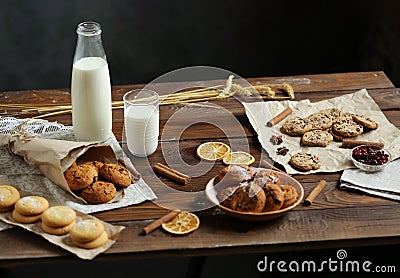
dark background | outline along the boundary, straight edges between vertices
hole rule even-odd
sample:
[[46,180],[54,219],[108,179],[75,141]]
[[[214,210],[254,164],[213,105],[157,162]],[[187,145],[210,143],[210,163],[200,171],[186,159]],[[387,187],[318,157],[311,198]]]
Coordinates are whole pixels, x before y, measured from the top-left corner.
[[[103,30],[103,41],[109,64],[113,85],[147,83],[164,73],[186,66],[207,65],[227,69],[245,78],[252,77],[341,72],[383,70],[396,86],[400,86],[400,1],[342,0],[299,1],[277,0],[250,1],[226,0],[179,1],[157,0],[130,1],[126,0],[65,0],[2,0],[0,11],[0,91],[36,89],[69,88],[76,40],[75,30],[78,23],[90,20],[100,22]],[[82,262],[55,264],[35,264],[4,270],[0,269],[0,277],[26,277],[26,273],[33,273],[38,277],[57,277],[86,276],[109,277],[108,273],[115,273],[117,277],[139,277],[146,273],[151,277],[167,277],[169,273],[175,277],[183,277],[193,266],[192,259],[188,258],[156,259],[158,260],[100,262]],[[259,274],[254,267],[263,254],[242,254],[230,256],[208,257],[197,276],[203,277],[266,277],[267,273]],[[371,247],[352,251],[358,255],[367,254],[371,260],[385,259],[386,250],[383,246],[379,251]],[[295,259],[308,258],[307,253],[284,254],[275,256]],[[322,253],[323,258],[334,257],[336,249]],[[316,258],[321,256],[321,251],[313,253]],[[390,259],[386,264],[395,264]]]
[[324,0],[316,1],[254,1],[222,0],[182,1],[154,0],[138,1],[118,0],[54,1],[50,0],[22,1],[7,0],[1,1],[0,18],[0,91],[35,89],[66,88],[70,87],[71,70],[76,41],[75,29],[78,23],[90,20],[99,22],[103,30],[103,41],[111,73],[112,85],[119,85],[137,83],[148,83],[160,75],[182,67],[200,65],[207,65],[227,69],[245,78],[252,77],[358,71],[383,70],[396,86],[400,84],[400,76],[398,72],[400,61],[400,21],[398,17],[400,1],[373,1],[369,0],[343,1]]

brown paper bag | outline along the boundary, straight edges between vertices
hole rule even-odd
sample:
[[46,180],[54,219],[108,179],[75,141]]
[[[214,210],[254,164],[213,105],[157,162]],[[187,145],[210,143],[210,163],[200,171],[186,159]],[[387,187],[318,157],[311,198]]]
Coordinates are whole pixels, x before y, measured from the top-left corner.
[[[41,138],[36,135],[28,135],[22,132],[11,135],[6,135],[0,134],[0,146],[7,146],[10,152],[23,157],[26,162],[31,165],[35,165],[46,177],[72,195],[86,203],[87,202],[75,194],[71,191],[64,177],[64,171],[76,161],[78,164],[90,161],[100,161],[106,163],[117,163],[117,159],[113,150],[110,145],[103,145],[96,142],[78,142],[62,140]],[[123,190],[119,190],[114,199],[109,202],[115,202],[121,199],[124,195]]]

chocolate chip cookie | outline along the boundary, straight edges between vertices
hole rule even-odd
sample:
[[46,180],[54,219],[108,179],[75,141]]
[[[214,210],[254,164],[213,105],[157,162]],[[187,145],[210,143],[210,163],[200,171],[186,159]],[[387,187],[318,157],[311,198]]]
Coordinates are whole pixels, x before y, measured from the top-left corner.
[[327,129],[332,126],[333,122],[331,118],[326,114],[322,113],[314,113],[307,117],[305,120],[311,123],[312,127],[312,129],[323,130]]
[[89,161],[91,162],[87,162],[84,164],[82,165],[89,165],[94,166],[98,173],[100,170],[102,166],[103,168],[104,163],[99,161]]
[[236,189],[232,196],[231,204],[231,208],[234,210],[244,212],[250,212],[257,213],[262,212],[265,206],[266,200],[266,196],[263,189],[257,185],[250,184],[241,186]]
[[301,143],[302,144],[306,146],[326,147],[328,145],[333,141],[333,136],[329,132],[322,130],[313,130],[307,132],[302,136]]
[[281,128],[281,131],[286,134],[293,136],[302,136],[304,133],[313,129],[313,125],[312,124],[309,120],[298,117],[294,117],[290,118],[284,122]]
[[281,188],[284,194],[284,202],[281,208],[285,208],[290,206],[296,202],[298,197],[298,194],[296,188],[290,185],[282,185]]
[[353,119],[347,118],[343,118],[334,123],[332,127],[333,132],[343,137],[355,137],[363,133],[363,126],[353,121]]
[[271,211],[275,211],[281,209],[283,204],[284,204],[284,193],[281,188],[281,186],[274,184],[266,184],[263,188],[266,197],[266,201],[263,212]]
[[131,179],[129,171],[124,167],[122,165],[105,163],[101,168],[100,167],[99,174],[105,179],[113,183],[118,186],[124,187],[128,187],[131,183]]
[[301,152],[293,155],[290,160],[289,163],[291,166],[300,171],[306,171],[319,169],[321,166],[321,160],[316,155],[303,152]]
[[80,190],[84,188],[89,186],[98,180],[98,173],[95,167],[95,166],[87,164],[81,165],[76,165],[75,163],[67,169],[64,174],[64,176],[71,190]]
[[357,138],[357,136],[353,137],[345,137],[335,133],[332,128],[332,126],[328,131],[332,136],[334,141],[338,142],[342,142],[344,138],[355,139]]
[[338,119],[342,117],[343,113],[340,109],[336,108],[330,108],[326,109],[323,109],[318,112],[326,115],[331,119],[333,123],[337,121]]
[[115,197],[116,193],[116,189],[113,183],[101,181],[96,181],[96,182],[89,186],[84,188],[81,192],[80,196],[86,201],[91,204],[96,204],[105,203],[110,201]]
[[357,123],[369,129],[377,129],[378,127],[378,123],[370,118],[364,115],[360,114],[355,114],[357,115],[353,115],[352,119]]

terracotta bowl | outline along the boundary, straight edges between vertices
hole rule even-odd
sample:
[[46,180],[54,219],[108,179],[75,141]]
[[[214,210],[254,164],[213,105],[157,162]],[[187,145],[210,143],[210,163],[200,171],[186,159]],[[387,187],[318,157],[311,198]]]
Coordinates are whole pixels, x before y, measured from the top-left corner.
[[279,217],[285,214],[294,208],[301,203],[304,196],[304,190],[302,186],[298,181],[287,175],[276,171],[271,170],[271,172],[274,172],[280,176],[280,185],[291,185],[296,189],[298,194],[298,198],[296,202],[290,206],[280,210],[265,212],[258,213],[246,212],[242,212],[231,209],[221,205],[216,196],[217,194],[214,187],[214,182],[217,177],[212,178],[206,185],[206,194],[210,201],[220,208],[221,210],[234,217],[245,220],[252,221],[262,221],[274,219]]

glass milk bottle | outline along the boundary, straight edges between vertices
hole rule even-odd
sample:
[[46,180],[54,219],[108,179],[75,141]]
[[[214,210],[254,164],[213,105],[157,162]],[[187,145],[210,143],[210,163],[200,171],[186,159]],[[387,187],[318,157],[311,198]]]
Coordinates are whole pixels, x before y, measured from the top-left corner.
[[76,48],[73,63],[71,86],[72,110],[73,130],[76,139],[80,141],[104,141],[109,137],[112,131],[112,112],[111,85],[108,66],[104,49],[102,43],[101,34],[102,30],[99,24],[95,22],[83,22],[78,25],[76,32],[78,36]]

